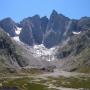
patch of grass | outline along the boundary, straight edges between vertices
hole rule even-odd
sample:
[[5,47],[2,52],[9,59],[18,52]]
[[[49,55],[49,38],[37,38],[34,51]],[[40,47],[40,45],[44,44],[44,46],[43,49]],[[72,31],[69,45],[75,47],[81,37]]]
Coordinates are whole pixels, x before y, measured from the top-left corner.
[[[53,88],[57,88],[60,87],[69,88],[77,88],[75,89],[80,88],[82,88],[88,90],[90,89],[90,77],[86,76],[88,77],[84,76],[80,77],[82,76],[73,77],[65,77],[61,76],[56,78],[54,77],[40,78],[35,78],[34,76],[32,77],[28,77],[14,78],[16,79],[12,78],[6,78],[0,79],[0,85],[2,84],[2,86],[1,85],[0,87],[6,87],[12,88],[15,87],[19,90],[58,90]],[[55,86],[51,88],[52,87],[49,88],[49,85]]]
[[83,73],[90,73],[90,67],[84,66],[86,67],[82,66],[84,67],[80,67],[77,71]]
[[89,88],[90,90],[90,77],[80,77],[82,78],[78,77],[80,78],[72,77],[67,78],[63,77],[55,78],[50,78],[49,76],[50,79],[55,80],[55,81],[56,82],[52,83],[58,87],[62,86],[68,88]]
[[42,70],[34,68],[26,69],[24,68],[20,71],[31,75],[34,74],[32,75],[42,74],[44,72]]
[[32,84],[32,80],[29,78],[19,78],[17,79],[6,79],[0,80],[0,84],[2,81],[2,87],[6,87],[11,88],[15,87],[19,90],[57,90],[55,89],[49,89],[46,85],[38,84],[40,83],[35,83],[33,82]]

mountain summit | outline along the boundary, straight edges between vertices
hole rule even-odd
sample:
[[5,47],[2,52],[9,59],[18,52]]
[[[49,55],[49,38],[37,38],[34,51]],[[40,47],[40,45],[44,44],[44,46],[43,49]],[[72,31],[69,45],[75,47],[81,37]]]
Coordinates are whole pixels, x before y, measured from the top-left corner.
[[88,17],[82,17],[81,19],[77,20],[71,19],[61,14],[58,14],[58,12],[54,10],[53,10],[52,15],[51,13],[49,20],[46,16],[42,17],[38,16],[40,15],[34,15],[36,16],[26,18],[21,21],[19,22],[21,23],[15,23],[11,18],[7,18],[0,21],[0,27],[4,29],[4,31],[8,33],[11,37],[15,37],[17,36],[17,32],[19,32],[18,36],[18,40],[19,40],[31,46],[36,45],[38,45],[43,44],[46,48],[50,48],[55,46],[59,44],[65,40],[70,37],[71,34],[76,34],[72,32],[78,32],[86,30],[89,28],[90,28],[90,18]]

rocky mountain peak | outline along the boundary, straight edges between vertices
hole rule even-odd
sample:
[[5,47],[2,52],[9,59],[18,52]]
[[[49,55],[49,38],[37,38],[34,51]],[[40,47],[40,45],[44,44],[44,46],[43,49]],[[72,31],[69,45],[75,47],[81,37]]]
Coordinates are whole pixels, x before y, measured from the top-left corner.
[[35,45],[38,44],[36,45],[44,44],[45,47],[50,48],[57,45],[62,42],[62,41],[67,39],[67,38],[72,36],[70,35],[74,32],[77,32],[84,31],[90,28],[90,18],[88,17],[82,17],[81,19],[77,20],[71,19],[67,17],[62,14],[59,14],[57,11],[53,10],[50,16],[50,18],[45,17],[47,16],[41,17],[37,14],[31,17],[26,18],[22,20],[19,24],[16,24],[11,18],[7,18],[0,21],[0,27],[4,29],[5,31],[5,32],[9,33],[9,35],[14,37],[16,35],[15,32],[16,28],[17,30],[17,26],[21,28],[22,29],[19,35],[18,35],[21,41],[27,44],[31,45]]
[[56,10],[53,10],[51,16],[55,16],[59,14],[58,13]]
[[40,19],[40,16],[39,15],[35,15],[31,18],[36,19]]
[[5,31],[5,32],[9,33],[9,35],[13,37],[14,36],[15,36],[16,23],[10,18],[6,18],[0,21],[0,23],[1,29],[2,27]]

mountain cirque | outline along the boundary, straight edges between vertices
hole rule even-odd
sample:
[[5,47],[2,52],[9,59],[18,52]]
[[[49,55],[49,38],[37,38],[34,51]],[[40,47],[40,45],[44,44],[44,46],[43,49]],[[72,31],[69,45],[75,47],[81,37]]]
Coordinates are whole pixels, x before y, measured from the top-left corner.
[[[0,39],[2,41],[3,39],[3,42],[0,42],[0,46],[1,45],[7,44],[6,42],[8,42],[7,39],[8,38],[10,39],[10,43],[8,43],[8,44],[10,47],[2,47],[0,48],[3,53],[2,49],[3,50],[6,51],[10,50],[8,54],[8,52],[4,54],[0,54],[2,56],[6,55],[6,56],[11,59],[4,60],[4,66],[7,65],[14,68],[22,68],[20,67],[31,68],[33,67],[38,68],[52,68],[61,68],[65,70],[72,71],[78,71],[85,72],[80,68],[87,68],[87,72],[89,72],[90,70],[90,60],[89,62],[90,50],[89,52],[90,46],[89,44],[90,40],[89,36],[90,30],[90,17],[82,17],[81,19],[77,20],[68,18],[61,14],[58,14],[54,9],[52,13],[50,16],[50,18],[45,17],[47,16],[41,17],[38,15],[32,16],[34,17],[29,17],[24,19],[18,23],[17,23],[10,18],[6,18],[0,21],[0,28],[2,29],[0,32],[1,32],[5,31],[5,35],[7,38],[4,38],[4,34]],[[84,53],[88,53],[84,56],[83,55]],[[13,50],[12,48],[13,48],[15,49]],[[11,47],[12,46],[13,44],[13,47]]]

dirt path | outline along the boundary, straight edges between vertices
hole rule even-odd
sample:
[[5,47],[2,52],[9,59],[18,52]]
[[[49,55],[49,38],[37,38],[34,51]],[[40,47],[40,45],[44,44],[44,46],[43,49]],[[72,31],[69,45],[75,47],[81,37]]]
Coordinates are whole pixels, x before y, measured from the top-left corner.
[[15,79],[20,78],[26,78],[24,77],[30,78],[31,77],[36,78],[40,78],[53,77],[60,77],[58,76],[70,77],[81,76],[90,77],[90,74],[86,74],[82,73],[73,72],[61,71],[57,69],[55,69],[54,72],[50,72],[42,74],[33,75],[19,76],[10,76],[0,77],[0,79],[5,78],[9,78],[13,79],[17,78]]
[[82,76],[88,76],[89,78],[90,74],[86,74],[82,73],[72,72],[60,71],[57,69],[55,70],[54,71],[54,72],[43,74],[38,76],[43,78],[46,77],[50,77],[48,76],[53,77],[59,77],[60,76],[69,77]]

